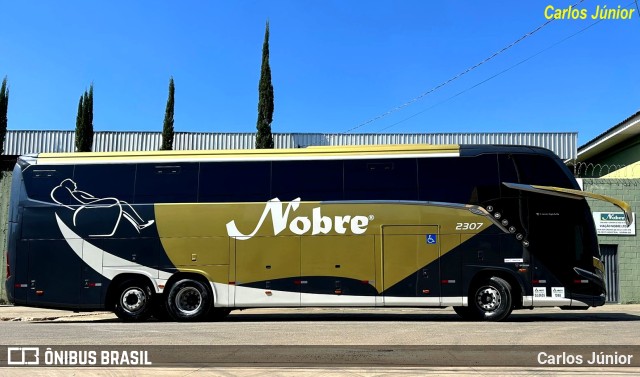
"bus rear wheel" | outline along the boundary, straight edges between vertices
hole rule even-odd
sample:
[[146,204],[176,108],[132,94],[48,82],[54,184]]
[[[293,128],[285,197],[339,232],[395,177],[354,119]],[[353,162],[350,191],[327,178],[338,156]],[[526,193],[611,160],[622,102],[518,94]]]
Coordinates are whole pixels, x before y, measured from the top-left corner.
[[508,282],[501,278],[495,276],[480,282],[481,283],[476,285],[469,297],[469,305],[466,310],[461,313],[456,310],[464,319],[474,319],[482,321],[500,321],[508,317],[513,308],[511,287]]
[[117,292],[117,301],[114,308],[114,312],[118,318],[124,321],[142,321],[148,319],[151,315],[153,296],[150,285],[142,279],[132,279],[123,281],[118,287]]
[[177,321],[200,321],[206,319],[211,309],[212,303],[212,294],[209,288],[204,284],[199,281],[191,279],[184,279],[175,283],[171,288],[167,297],[166,307],[171,318]]

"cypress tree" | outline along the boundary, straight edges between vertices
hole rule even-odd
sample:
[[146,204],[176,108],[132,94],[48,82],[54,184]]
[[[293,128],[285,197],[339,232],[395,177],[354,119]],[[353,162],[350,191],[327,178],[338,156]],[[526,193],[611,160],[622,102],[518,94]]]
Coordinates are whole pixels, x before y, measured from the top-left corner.
[[175,90],[173,77],[171,77],[169,84],[169,92],[166,107],[162,135],[162,141],[161,150],[173,150],[174,130],[174,96]]
[[93,131],[93,83],[92,83],[88,92],[85,90],[84,94],[80,97],[78,108],[78,114],[76,120],[76,148],[78,152],[90,152],[92,148],[94,132]]
[[274,97],[273,88],[271,80],[271,71],[269,63],[269,23],[267,20],[262,52],[262,59],[261,74],[259,84],[259,91],[258,114],[257,124],[256,147],[258,149],[274,148],[274,143],[271,129],[274,107]]
[[86,93],[85,102],[83,108],[84,112],[84,116],[83,120],[85,131],[86,142],[85,147],[85,151],[90,152],[92,149],[94,133],[93,128],[93,83],[91,83],[89,91],[87,95]]
[[84,114],[83,105],[83,96],[81,95],[79,101],[76,122],[75,139],[76,151],[83,151],[84,141],[85,139],[83,121]]
[[7,77],[5,76],[2,82],[0,89],[0,155],[4,153],[4,144],[7,128],[8,120],[7,116],[9,96],[9,90],[7,86]]

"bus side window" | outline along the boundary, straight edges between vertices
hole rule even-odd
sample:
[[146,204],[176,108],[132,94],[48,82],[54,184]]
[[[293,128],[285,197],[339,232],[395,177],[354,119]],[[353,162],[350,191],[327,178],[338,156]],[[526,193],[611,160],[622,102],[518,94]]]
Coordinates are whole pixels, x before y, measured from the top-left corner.
[[135,203],[190,203],[197,201],[197,192],[199,163],[174,163],[166,164],[150,163],[148,164],[139,164],[137,168],[135,190]]
[[[73,166],[31,166],[30,168],[23,172],[23,177],[27,195],[30,199],[48,202],[52,202],[51,195],[51,191],[65,179],[73,177]],[[69,204],[69,198],[65,198],[66,202],[62,204]]]
[[418,167],[420,200],[467,204],[480,204],[499,196],[499,185],[497,163],[495,154],[488,154],[472,157],[448,158],[419,158]]
[[136,168],[135,164],[104,164],[96,165],[88,164],[86,165],[76,165],[73,177],[77,190],[87,193],[97,198],[103,198],[112,197],[122,201],[133,202],[134,184],[135,174]]
[[558,163],[559,161],[553,159],[547,156],[539,155],[519,154],[515,154],[511,156],[514,159],[520,175],[520,183],[571,188],[576,188],[565,166]]
[[353,160],[345,160],[344,165],[344,200],[418,200],[416,159],[408,158],[407,159]]
[[274,161],[272,164],[272,178],[271,197],[277,197],[282,201],[291,200],[299,197],[304,201],[314,201],[341,200],[343,197],[343,165],[342,161],[333,161]]
[[235,162],[203,162],[200,164],[199,187],[198,202],[265,202],[272,198],[270,196],[271,174],[271,162],[233,161]]

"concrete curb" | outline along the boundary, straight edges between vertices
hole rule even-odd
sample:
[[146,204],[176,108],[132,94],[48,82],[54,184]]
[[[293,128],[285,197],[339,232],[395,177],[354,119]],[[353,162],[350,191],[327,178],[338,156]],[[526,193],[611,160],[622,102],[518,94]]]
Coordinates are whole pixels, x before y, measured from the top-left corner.
[[37,308],[8,305],[0,305],[0,322],[7,322],[11,321],[16,322],[26,322],[49,321],[63,320],[68,318],[91,317],[108,314],[112,314],[109,312],[100,311],[92,312],[77,312],[61,310]]

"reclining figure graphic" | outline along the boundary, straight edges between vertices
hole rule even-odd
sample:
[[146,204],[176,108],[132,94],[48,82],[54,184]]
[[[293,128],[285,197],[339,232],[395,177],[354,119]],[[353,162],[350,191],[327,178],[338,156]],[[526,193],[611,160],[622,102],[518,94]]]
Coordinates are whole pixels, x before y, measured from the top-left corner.
[[[120,200],[114,197],[98,198],[86,192],[77,189],[77,184],[71,179],[65,179],[57,186],[52,190],[50,195],[53,201],[73,211],[73,225],[77,226],[76,221],[77,217],[80,213],[89,209],[98,209],[117,208],[117,217],[115,217],[115,223],[111,232],[107,234],[95,234],[89,236],[93,237],[109,237],[114,235],[121,219],[124,218],[139,232],[153,224],[154,220],[145,221],[128,202]],[[70,205],[65,204],[65,198],[70,198]],[[77,207],[72,207],[75,205],[80,205]]]

